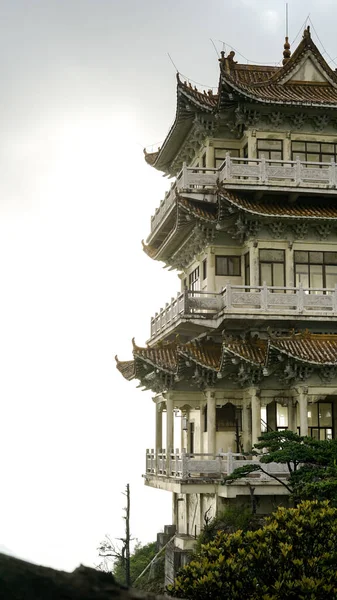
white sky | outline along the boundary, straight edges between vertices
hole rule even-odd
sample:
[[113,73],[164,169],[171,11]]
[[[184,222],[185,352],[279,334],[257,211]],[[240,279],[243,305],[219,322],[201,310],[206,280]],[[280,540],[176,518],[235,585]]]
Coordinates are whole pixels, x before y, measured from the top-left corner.
[[[107,531],[113,537],[123,536],[124,484],[131,483],[132,533],[144,543],[155,539],[156,533],[171,521],[171,494],[145,488],[141,476],[144,470],[146,448],[154,445],[154,411],[150,393],[141,392],[117,373],[113,357],[131,358],[131,337],[141,346],[149,336],[150,317],[179,290],[175,276],[143,254],[140,241],[149,234],[150,217],[170,184],[144,162],[142,148],[163,140],[172,122],[175,109],[175,71],[167,55],[168,51],[181,73],[209,87],[218,85],[218,63],[211,37],[220,52],[224,40],[253,61],[276,63],[282,58],[284,31],[284,0],[201,1],[191,0],[0,0],[0,282],[0,323],[1,473],[0,542],[19,557],[70,571],[80,563],[97,564],[96,547]],[[336,28],[337,8],[336,0],[289,0],[289,40],[296,36],[308,13],[331,59],[337,56]]]

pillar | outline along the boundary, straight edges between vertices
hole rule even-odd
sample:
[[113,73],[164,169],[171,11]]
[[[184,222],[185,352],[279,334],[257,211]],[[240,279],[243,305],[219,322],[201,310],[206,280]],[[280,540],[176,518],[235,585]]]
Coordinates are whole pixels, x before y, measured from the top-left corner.
[[299,414],[300,412],[300,436],[308,436],[308,387],[299,387],[298,390]]
[[215,168],[215,154],[214,149],[213,140],[209,140],[206,152],[206,167],[209,168]]
[[167,411],[166,420],[166,470],[168,477],[170,474],[170,453],[172,452],[174,444],[173,414],[173,410],[174,406],[172,397],[167,393],[166,406]]
[[156,410],[155,419],[155,449],[156,453],[161,450],[163,446],[162,439],[162,414],[161,407],[159,402],[157,402],[155,406],[155,412]]
[[253,387],[249,391],[250,395],[252,416],[252,446],[258,442],[258,439],[261,435],[261,403],[257,388]]
[[294,252],[292,244],[291,247],[289,246],[286,251],[285,255],[286,263],[285,267],[286,269],[286,278],[285,283],[286,287],[291,288],[294,286]]
[[208,439],[207,448],[207,453],[215,455],[216,449],[216,406],[215,391],[206,391],[207,405],[207,441]]
[[260,284],[259,277],[259,251],[257,245],[256,246],[252,245],[250,248],[250,285],[253,286],[257,286]]
[[207,291],[210,292],[216,292],[215,266],[215,259],[214,248],[209,248],[207,259],[208,264],[207,265]]
[[295,432],[293,433],[297,433],[297,429],[296,408],[293,399],[289,399],[288,408],[288,428],[289,430]]

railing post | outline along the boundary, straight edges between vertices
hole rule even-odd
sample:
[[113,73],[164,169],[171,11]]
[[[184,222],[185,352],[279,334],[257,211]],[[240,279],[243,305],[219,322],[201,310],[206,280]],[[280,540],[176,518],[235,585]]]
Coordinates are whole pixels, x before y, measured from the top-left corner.
[[266,168],[266,162],[264,154],[262,154],[260,161],[260,172],[259,179],[261,183],[263,183],[265,182],[267,177]]
[[332,309],[334,314],[336,314],[337,312],[337,284],[335,284],[335,288],[333,293],[332,296]]
[[188,478],[187,477],[188,471],[187,464],[187,460],[186,449],[183,449],[182,452],[182,479]]
[[301,164],[299,156],[296,156],[295,169],[295,181],[296,185],[300,185],[301,181],[302,181],[301,172]]
[[231,448],[228,448],[227,459],[227,475],[230,475],[233,471],[233,456]]
[[182,182],[181,186],[184,190],[187,187],[188,183],[188,179],[187,166],[186,162],[183,163],[182,172],[182,176],[181,180]]
[[264,280],[262,289],[260,293],[261,293],[261,309],[265,311],[267,311],[268,307],[268,291],[266,282]]
[[298,296],[297,311],[298,313],[302,313],[304,309],[304,292],[303,285],[300,281],[298,289]]
[[189,303],[189,292],[187,288],[186,288],[183,293],[183,314],[190,314],[191,311]]
[[335,164],[333,157],[331,160],[331,163],[329,167],[329,183],[330,187],[335,188],[336,186],[336,162]]
[[231,161],[229,152],[226,152],[225,159],[225,166],[223,172],[224,170],[223,180],[227,180],[230,179],[231,171]]
[[226,288],[226,308],[228,309],[232,308],[232,288],[230,282],[227,282],[226,285],[225,290]]

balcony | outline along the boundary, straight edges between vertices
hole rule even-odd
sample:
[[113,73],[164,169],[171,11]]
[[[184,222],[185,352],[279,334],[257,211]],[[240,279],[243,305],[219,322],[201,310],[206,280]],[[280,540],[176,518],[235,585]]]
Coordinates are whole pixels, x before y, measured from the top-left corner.
[[219,324],[218,320],[226,317],[239,317],[260,316],[265,318],[272,317],[291,317],[295,318],[304,317],[330,318],[337,315],[337,285],[333,288],[307,288],[300,285],[296,287],[257,286],[228,285],[219,293],[186,290],[181,293],[151,318],[151,342],[164,334],[168,334],[174,329],[176,334],[179,325],[192,331],[193,327],[207,327],[216,328]]
[[[217,182],[226,184],[227,189],[267,190],[272,189],[283,191],[304,191],[311,194],[324,191],[328,194],[334,193],[337,183],[337,164],[331,161],[331,163],[302,161],[298,159],[294,161],[271,160],[263,158],[258,159],[244,158],[233,158],[228,153],[225,160],[218,169],[187,167],[185,163],[175,182],[166,194],[159,207],[151,219],[151,235],[166,218],[175,204],[176,191],[184,191],[206,195],[213,194],[216,188]],[[212,201],[210,195],[207,200]]]
[[[189,454],[185,452],[173,451],[167,455],[166,450],[157,453],[153,450],[146,450],[146,473],[145,477],[154,476],[161,478],[170,478],[174,480],[185,480],[197,482],[198,480],[217,479],[222,479],[224,475],[230,475],[235,469],[240,467],[259,463],[258,459],[252,460],[247,460],[243,454],[235,453],[230,451],[226,453],[220,452],[216,455],[204,454]],[[287,465],[276,463],[263,464],[263,468],[266,472],[279,477],[286,477],[289,473]],[[258,471],[248,477],[261,482],[270,481],[270,476]]]

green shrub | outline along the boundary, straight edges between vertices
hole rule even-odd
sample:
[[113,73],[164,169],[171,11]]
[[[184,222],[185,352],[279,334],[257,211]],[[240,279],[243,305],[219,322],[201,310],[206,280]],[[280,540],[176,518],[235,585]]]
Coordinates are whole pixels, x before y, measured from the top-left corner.
[[268,519],[263,527],[255,531],[240,531],[230,534],[221,531],[213,541],[202,546],[197,556],[179,573],[174,585],[168,588],[169,595],[196,600],[216,599],[245,600],[324,600],[337,598],[337,509],[331,506],[328,502],[304,501],[295,508],[288,509],[281,507]]

